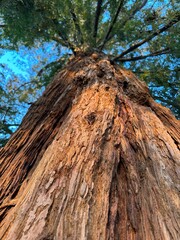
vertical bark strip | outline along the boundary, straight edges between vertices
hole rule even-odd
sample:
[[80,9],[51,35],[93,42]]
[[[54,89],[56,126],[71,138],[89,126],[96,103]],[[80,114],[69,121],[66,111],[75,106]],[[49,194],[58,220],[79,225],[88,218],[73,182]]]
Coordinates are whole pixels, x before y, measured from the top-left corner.
[[21,126],[0,153],[1,174],[0,179],[1,220],[0,227],[0,239],[5,240],[53,240],[64,239],[93,240],[97,239],[130,240],[178,240],[179,224],[178,167],[180,156],[179,148],[180,144],[180,124],[167,109],[154,102],[149,93],[145,84],[137,79],[132,73],[111,64],[109,60],[104,56],[92,54],[91,56],[79,56],[74,59],[58,74],[42,96],[30,109],[23,121]]

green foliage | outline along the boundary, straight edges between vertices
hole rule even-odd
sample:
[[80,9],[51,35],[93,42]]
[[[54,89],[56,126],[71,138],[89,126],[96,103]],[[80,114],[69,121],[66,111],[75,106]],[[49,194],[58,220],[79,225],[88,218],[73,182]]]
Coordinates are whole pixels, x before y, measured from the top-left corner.
[[[169,107],[180,118],[179,72],[178,61],[180,54],[179,36],[178,31],[180,16],[178,9],[178,2],[170,0],[154,0],[152,1],[142,0],[52,0],[0,0],[0,48],[14,49],[18,50],[19,46],[23,45],[32,48],[42,43],[55,41],[58,49],[64,47],[75,54],[78,50],[85,51],[101,51],[109,55],[112,60],[133,71],[142,79],[147,82],[154,97],[164,105]],[[8,134],[14,129],[8,125],[19,108],[14,106],[18,104],[26,105],[35,100],[45,86],[51,81],[52,77],[66,62],[68,58],[69,54],[60,54],[61,57],[48,62],[48,55],[45,61],[33,65],[37,76],[33,76],[29,82],[23,81],[18,78],[12,73],[11,78],[6,84],[0,84],[0,96],[4,103],[1,108],[0,116],[5,116],[0,123],[3,132],[0,132],[0,136]],[[1,72],[6,75],[1,78],[6,78],[7,72],[2,68]]]
[[[173,61],[175,59],[169,59],[168,63],[165,58],[161,60],[157,59],[154,59],[151,61],[143,61],[143,65],[137,66],[137,63],[134,63],[135,66],[132,65],[128,67],[132,70],[134,69],[135,74],[139,76],[139,78],[143,80],[148,84],[150,91],[152,95],[158,102],[171,109],[171,110],[175,115],[178,118],[180,118],[180,69],[177,65],[177,63]],[[169,68],[169,63],[172,63],[170,64],[171,68]]]
[[[2,10],[3,20],[6,26],[4,29],[4,36],[16,45],[19,41],[25,45],[32,46],[37,39],[48,41],[54,39],[64,46],[74,49],[78,48],[85,49],[94,47],[95,48],[103,44],[108,30],[116,14],[118,6],[121,1],[117,0],[102,1],[100,12],[98,19],[98,29],[96,39],[93,39],[94,25],[96,14],[96,9],[97,1],[81,0],[54,0],[50,1],[34,0],[7,0],[5,1],[1,1],[0,6]],[[127,44],[129,44],[146,37],[146,36],[171,20],[179,17],[179,14],[173,1],[124,1],[122,7],[114,24],[109,37],[113,41],[108,41],[104,44],[103,49],[107,50],[111,49],[111,51],[116,52],[119,47],[126,48]],[[163,45],[173,47],[170,39],[176,32],[176,30],[171,30],[170,35],[168,30],[163,36],[163,38],[167,35],[167,40],[163,41]],[[156,50],[151,43],[151,48],[147,45],[145,50],[149,51]]]

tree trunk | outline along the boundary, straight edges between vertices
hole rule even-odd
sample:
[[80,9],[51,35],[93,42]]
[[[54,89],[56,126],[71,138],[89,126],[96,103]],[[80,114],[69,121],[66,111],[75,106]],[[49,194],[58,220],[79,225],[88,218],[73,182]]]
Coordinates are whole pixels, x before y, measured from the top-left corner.
[[59,72],[40,99],[31,106],[20,127],[11,138],[6,146],[0,150],[1,183],[0,194],[1,208],[0,240],[86,240],[104,240],[109,239],[120,240],[178,240],[179,224],[178,167],[180,140],[180,125],[168,109],[154,102],[149,94],[148,89],[144,83],[140,81],[130,72],[110,63],[107,58],[96,54],[89,56],[78,56],[70,61],[65,69]]

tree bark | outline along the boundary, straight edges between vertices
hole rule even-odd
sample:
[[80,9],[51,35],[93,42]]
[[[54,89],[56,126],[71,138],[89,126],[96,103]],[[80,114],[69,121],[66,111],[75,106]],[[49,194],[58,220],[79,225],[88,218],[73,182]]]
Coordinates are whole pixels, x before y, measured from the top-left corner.
[[31,106],[20,127],[11,138],[6,146],[0,150],[0,197],[1,207],[0,240],[64,240],[69,239],[76,240],[104,240],[108,239],[139,240],[179,240],[179,191],[178,167],[180,156],[180,124],[167,108],[162,107],[151,98],[146,85],[142,82],[131,72],[110,63],[106,56],[93,54],[89,56],[78,56],[70,61],[65,69],[59,72],[40,99]]

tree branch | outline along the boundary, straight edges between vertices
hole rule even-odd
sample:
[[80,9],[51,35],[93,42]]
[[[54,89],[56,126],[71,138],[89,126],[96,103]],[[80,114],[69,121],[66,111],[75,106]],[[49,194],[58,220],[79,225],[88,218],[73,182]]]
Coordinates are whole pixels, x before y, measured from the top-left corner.
[[98,26],[100,14],[101,12],[101,8],[103,0],[98,0],[97,5],[95,18],[94,27],[93,37],[96,39],[97,35]]
[[75,55],[75,46],[69,41],[68,40],[66,37],[61,36],[64,42],[66,43],[67,47],[69,47],[72,51]]
[[84,42],[83,36],[80,26],[78,22],[78,19],[73,9],[73,6],[71,6],[71,8],[70,13],[71,13],[74,24],[75,27],[80,38],[80,43],[83,44]]
[[118,58],[117,62],[118,61],[120,62],[133,61],[145,59],[149,57],[157,56],[170,53],[170,49],[168,48],[167,48],[160,50],[146,55],[136,56],[138,57],[123,58]]
[[71,49],[73,53],[75,53],[75,49],[74,45],[70,42],[64,37],[59,35],[59,37],[55,36],[51,37],[51,39],[59,43],[63,46]]
[[124,0],[120,0],[120,2],[117,10],[113,20],[110,25],[107,33],[102,44],[100,48],[101,51],[105,45],[110,39],[109,37],[116,22],[119,14],[123,6]]
[[130,46],[130,48],[129,48],[121,53],[121,54],[113,59],[113,61],[118,61],[118,59],[122,58],[122,57],[138,48],[139,47],[153,39],[155,37],[161,34],[162,32],[167,31],[167,30],[178,22],[180,21],[180,14],[178,15],[177,16],[177,17],[168,22],[168,23],[161,28],[156,31],[150,35],[149,36],[138,43]]
[[[73,52],[74,54],[75,52],[75,48],[73,44],[69,41],[68,40],[66,36],[63,36],[60,32],[59,35],[58,33],[59,37],[53,36],[51,39],[55,41],[60,43],[61,45],[71,49]],[[59,23],[56,19],[54,19],[52,20],[52,21],[57,28],[58,31]]]
[[60,38],[61,37],[54,36],[53,35],[52,40],[53,40],[61,44],[62,46],[69,47],[68,43],[64,42],[65,41]]
[[13,50],[15,50],[15,47],[11,46],[7,46],[3,45],[0,44],[0,49]]

